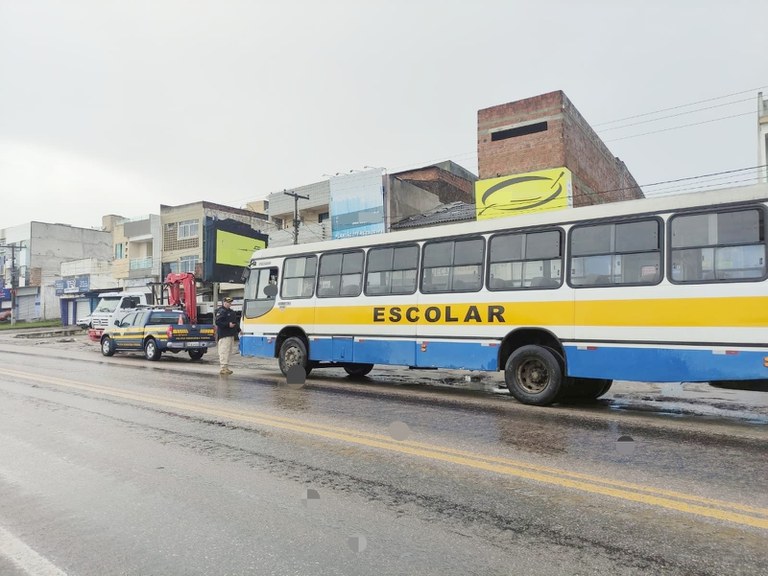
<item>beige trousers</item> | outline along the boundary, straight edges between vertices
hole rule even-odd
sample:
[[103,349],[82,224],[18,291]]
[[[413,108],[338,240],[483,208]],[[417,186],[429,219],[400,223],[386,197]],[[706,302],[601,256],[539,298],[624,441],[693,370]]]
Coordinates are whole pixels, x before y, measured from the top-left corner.
[[217,343],[220,365],[220,369],[229,368],[230,358],[232,354],[234,346],[234,336],[219,338]]

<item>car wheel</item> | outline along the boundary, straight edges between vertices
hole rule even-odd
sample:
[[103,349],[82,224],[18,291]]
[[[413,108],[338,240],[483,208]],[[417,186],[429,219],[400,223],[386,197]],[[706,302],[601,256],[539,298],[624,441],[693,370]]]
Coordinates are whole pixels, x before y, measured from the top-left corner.
[[158,347],[156,342],[153,338],[149,338],[145,343],[144,350],[145,356],[147,360],[154,361],[158,360],[161,356],[161,352]]
[[101,342],[101,351],[104,356],[113,356],[115,352],[115,345],[113,340],[108,337],[104,337]]
[[204,354],[204,350],[192,350],[188,351],[188,353],[192,361],[193,360],[198,360],[202,358]]

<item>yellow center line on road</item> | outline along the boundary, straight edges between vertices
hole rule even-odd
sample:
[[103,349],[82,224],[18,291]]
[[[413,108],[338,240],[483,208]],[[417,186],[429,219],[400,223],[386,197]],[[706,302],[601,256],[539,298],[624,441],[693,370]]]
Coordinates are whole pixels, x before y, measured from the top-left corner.
[[68,388],[205,415],[276,428],[293,432],[444,462],[466,467],[624,500],[768,530],[768,509],[753,507],[738,503],[705,498],[643,485],[611,480],[554,468],[539,466],[507,459],[480,455],[418,442],[396,441],[390,437],[325,425],[311,424],[288,418],[255,412],[208,406],[179,399],[140,392],[133,392],[96,384],[88,384],[56,377],[43,376],[0,367],[0,374],[41,383],[46,383]]

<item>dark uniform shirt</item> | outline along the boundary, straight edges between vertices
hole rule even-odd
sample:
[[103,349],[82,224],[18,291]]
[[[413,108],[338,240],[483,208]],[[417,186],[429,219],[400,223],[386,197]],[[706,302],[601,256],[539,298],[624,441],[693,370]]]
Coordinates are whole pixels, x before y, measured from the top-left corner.
[[[234,310],[221,306],[217,311],[215,324],[216,322],[218,336],[219,338],[236,336],[239,332],[238,315]],[[234,327],[229,326],[230,322],[235,323]]]

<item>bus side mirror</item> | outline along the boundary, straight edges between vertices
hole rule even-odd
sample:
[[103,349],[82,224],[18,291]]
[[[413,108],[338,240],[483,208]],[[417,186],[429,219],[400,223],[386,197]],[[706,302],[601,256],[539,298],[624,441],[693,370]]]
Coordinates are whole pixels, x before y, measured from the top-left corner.
[[242,274],[241,273],[241,278],[243,281],[247,281],[250,275],[250,268],[246,268],[248,267],[244,268]]

